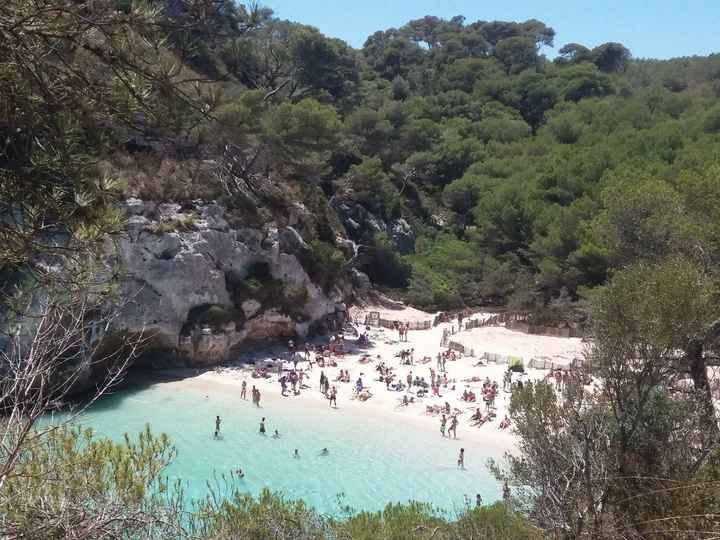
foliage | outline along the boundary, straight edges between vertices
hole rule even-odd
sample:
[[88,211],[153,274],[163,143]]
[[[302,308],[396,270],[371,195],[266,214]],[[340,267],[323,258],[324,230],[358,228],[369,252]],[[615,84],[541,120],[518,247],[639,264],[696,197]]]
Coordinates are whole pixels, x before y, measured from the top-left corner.
[[321,240],[314,240],[310,242],[310,252],[303,257],[301,255],[301,260],[306,268],[310,277],[316,282],[328,290],[334,285],[344,266],[345,262],[345,258],[341,251],[332,245]]
[[[361,247],[352,261],[383,285],[399,289],[410,302],[428,309],[448,309],[491,302],[533,312],[535,322],[575,318],[575,301],[589,299],[594,342],[584,375],[596,378],[594,390],[574,386],[561,397],[541,383],[514,394],[511,411],[522,452],[496,471],[519,487],[514,506],[546,532],[561,537],[692,537],[696,531],[716,530],[717,501],[711,489],[693,490],[692,485],[716,485],[718,435],[710,363],[718,354],[717,296],[720,262],[720,166],[716,160],[720,131],[720,55],[663,61],[634,59],[622,44],[610,42],[592,48],[566,43],[552,63],[541,52],[554,44],[555,31],[541,22],[468,21],[427,16],[371,35],[359,51],[306,26],[277,19],[268,8],[225,0],[152,1],[8,0],[0,6],[0,265],[3,331],[10,329],[18,290],[51,284],[65,292],[61,305],[102,292],[91,264],[102,240],[125,225],[116,199],[129,196],[182,200],[221,197],[237,225],[283,227],[303,205],[319,219],[306,225],[300,257],[313,279],[328,289],[348,265],[334,241],[343,225],[327,218],[338,198],[361,206],[373,232],[353,239]],[[21,502],[0,509],[11,536],[45,537],[78,535],[63,528],[121,503],[144,516],[155,479],[167,445],[146,434],[138,445],[97,442],[76,432],[59,432],[22,455],[21,466],[43,474],[0,481]],[[415,503],[330,523],[301,504],[265,494],[258,501],[240,495],[219,505],[208,499],[199,529],[217,537],[287,535],[310,538],[340,531],[362,537],[470,537],[533,538],[536,532],[502,506],[465,512],[452,522]],[[306,291],[288,287],[258,266],[245,277],[228,276],[229,291],[236,303],[251,298],[294,314]],[[387,232],[389,222],[403,216],[418,236],[414,253],[400,256]],[[115,534],[130,522],[151,531],[154,517],[134,522],[123,513],[118,522],[106,525]],[[231,315],[204,306],[202,321],[219,324]],[[190,220],[161,224],[156,232],[194,229]],[[64,497],[60,482],[67,482],[73,500]],[[12,469],[16,457],[0,465]]]
[[[155,437],[148,426],[135,439],[127,436],[122,443],[96,437],[90,429],[63,425],[35,438],[26,446],[11,476],[4,479],[0,501],[3,516],[0,527],[4,535],[35,538],[69,538],[83,531],[90,536],[106,535],[119,536],[137,535],[145,537],[175,534],[179,529],[171,497],[167,496],[172,489],[161,475],[167,465],[176,455],[166,436]],[[124,519],[107,519],[112,515],[116,515],[120,507]]]

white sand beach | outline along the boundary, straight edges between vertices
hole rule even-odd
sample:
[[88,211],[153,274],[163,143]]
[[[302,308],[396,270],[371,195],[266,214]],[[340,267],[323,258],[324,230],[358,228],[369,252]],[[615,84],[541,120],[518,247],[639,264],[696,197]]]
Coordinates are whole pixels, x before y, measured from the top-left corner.
[[[345,336],[345,355],[334,357],[338,367],[309,367],[307,361],[301,361],[297,368],[305,372],[305,388],[296,396],[289,390],[283,397],[277,369],[288,353],[281,347],[246,354],[234,361],[197,376],[205,383],[237,386],[239,392],[243,379],[248,383],[248,401],[254,385],[260,390],[263,402],[281,400],[291,407],[306,406],[309,414],[317,414],[320,408],[326,408],[330,414],[341,414],[345,408],[376,416],[381,427],[389,430],[395,422],[417,422],[436,432],[440,439],[440,416],[426,414],[426,406],[443,406],[446,402],[461,412],[459,416],[458,438],[476,441],[502,451],[513,449],[512,428],[503,430],[498,427],[507,410],[511,393],[502,391],[503,377],[508,365],[485,362],[477,366],[482,352],[523,357],[528,380],[545,378],[549,370],[528,368],[529,360],[536,357],[550,359],[557,364],[568,365],[573,358],[582,357],[586,345],[579,338],[563,338],[532,335],[499,327],[484,327],[456,333],[450,339],[473,349],[476,357],[458,355],[458,360],[446,362],[448,385],[441,388],[440,397],[416,397],[416,386],[410,391],[387,391],[385,383],[380,381],[376,366],[381,362],[393,368],[399,380],[404,382],[408,373],[430,380],[430,367],[437,371],[436,358],[438,353],[448,349],[441,346],[443,331],[457,328],[457,320],[425,330],[409,331],[408,342],[398,342],[398,331],[374,327],[369,330],[371,345],[361,348],[354,337]],[[482,382],[486,377],[499,383],[500,392],[495,402],[496,418],[479,427],[472,426],[468,420],[478,407],[485,413],[485,406],[481,397]],[[383,318],[410,322],[432,319],[433,315],[412,308],[395,305],[390,309],[385,306],[364,306],[362,310],[350,310],[353,320],[362,320],[364,311],[381,311]],[[329,408],[329,400],[318,390],[321,371],[330,379],[330,385],[337,388],[337,408]],[[373,396],[365,402],[352,398],[358,377]],[[398,354],[402,349],[414,349],[414,366],[402,365]],[[260,366],[267,367],[271,376],[265,379],[252,377],[253,370]],[[474,404],[461,399],[465,388],[479,396]],[[340,370],[349,370],[351,383],[336,381]],[[414,399],[415,403],[402,405],[404,395]],[[359,363],[362,356],[370,356],[371,362]],[[472,318],[489,316],[478,312]],[[284,366],[291,368],[293,363],[284,361]],[[421,364],[423,357],[431,360]],[[473,378],[481,378],[475,382],[468,382]]]

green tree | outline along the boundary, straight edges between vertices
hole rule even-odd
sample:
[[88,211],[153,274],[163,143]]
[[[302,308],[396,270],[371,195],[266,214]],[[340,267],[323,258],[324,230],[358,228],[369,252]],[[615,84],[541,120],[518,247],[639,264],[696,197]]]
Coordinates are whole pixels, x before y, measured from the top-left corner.
[[592,50],[593,61],[601,71],[610,72],[624,71],[631,57],[630,51],[620,43],[610,42],[600,45]]
[[530,37],[516,36],[501,40],[495,48],[495,55],[505,68],[507,74],[514,74],[529,69],[535,68],[539,61],[534,40]]

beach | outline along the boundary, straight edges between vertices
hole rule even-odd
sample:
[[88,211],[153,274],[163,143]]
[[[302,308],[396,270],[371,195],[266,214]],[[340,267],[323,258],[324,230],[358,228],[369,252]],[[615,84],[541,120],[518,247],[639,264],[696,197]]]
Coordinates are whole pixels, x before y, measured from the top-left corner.
[[[501,485],[488,467],[488,460],[501,461],[504,455],[515,451],[516,441],[512,425],[502,430],[499,425],[507,411],[511,393],[503,390],[503,377],[508,364],[480,363],[479,356],[460,356],[445,363],[449,384],[441,386],[439,397],[418,397],[418,387],[389,392],[375,367],[381,362],[392,369],[403,383],[409,371],[430,381],[430,368],[437,370],[436,360],[444,333],[450,333],[451,340],[478,345],[476,350],[522,358],[527,365],[534,353],[561,359],[582,353],[585,346],[579,339],[549,338],[490,326],[456,333],[457,319],[425,330],[409,331],[406,342],[400,342],[397,330],[374,327],[369,330],[370,345],[361,347],[355,335],[345,334],[343,355],[331,356],[337,367],[310,367],[306,360],[299,361],[296,368],[306,374],[303,387],[296,395],[289,387],[283,396],[278,378],[279,367],[287,376],[293,368],[286,343],[263,344],[214,369],[135,373],[123,390],[106,395],[82,416],[80,424],[114,440],[124,440],[125,434],[134,436],[150,424],[154,433],[166,433],[178,454],[166,471],[168,481],[182,483],[187,502],[209,495],[208,480],[226,495],[231,485],[224,482],[230,472],[242,468],[245,477],[233,487],[256,496],[267,488],[289,498],[301,498],[320,512],[335,516],[346,515],[347,509],[377,511],[391,503],[421,500],[452,517],[480,496],[488,505],[502,497]],[[476,428],[470,418],[478,407],[484,415],[487,410],[480,393],[484,379],[498,382],[499,391],[494,404],[495,418]],[[427,407],[441,408],[447,402],[459,421],[456,437],[440,434],[440,415],[426,415]],[[385,318],[417,323],[434,319],[434,315],[403,308],[381,314]],[[337,387],[337,407],[331,407],[319,384],[321,371],[330,379],[330,387]],[[372,397],[364,401],[354,398],[355,383],[359,377]],[[526,367],[526,380],[545,378],[550,371]],[[402,365],[398,352],[414,348],[413,365]],[[476,393],[477,401],[471,404],[461,399],[465,389]],[[341,369],[350,371],[349,384],[335,381]],[[253,385],[261,392],[260,407],[251,402]],[[269,378],[254,378],[252,373],[265,367]],[[329,343],[329,335],[312,340],[315,345]],[[241,397],[242,382],[247,385],[247,400]],[[461,468],[457,461],[461,450],[465,458]],[[214,435],[217,418],[221,419],[220,431]],[[364,320],[363,314],[353,313],[354,320]],[[401,405],[405,396],[414,403]],[[258,430],[261,424],[267,428],[265,435]],[[361,364],[361,357],[373,359]]]
[[[261,392],[261,404],[270,401],[294,407],[306,407],[309,414],[341,414],[344,409],[374,417],[380,426],[389,427],[397,423],[415,423],[435,432],[440,439],[440,415],[427,415],[427,407],[449,404],[453,413],[459,411],[457,437],[481,443],[499,452],[511,451],[514,445],[512,425],[507,429],[500,429],[499,424],[507,413],[511,392],[503,390],[503,377],[508,364],[485,362],[478,357],[485,353],[523,358],[527,380],[535,380],[547,377],[549,370],[527,367],[532,358],[549,358],[561,366],[570,364],[573,358],[583,357],[586,346],[579,338],[563,338],[532,335],[502,327],[487,327],[457,332],[457,319],[425,330],[409,330],[406,341],[400,342],[397,330],[375,327],[369,328],[370,345],[360,348],[354,336],[346,335],[344,341],[345,354],[332,357],[338,366],[309,368],[308,361],[300,361],[296,368],[304,372],[304,388],[296,395],[290,389],[282,396],[278,375],[280,364],[290,371],[294,366],[287,359],[287,346],[269,347],[241,355],[237,359],[196,377],[198,382],[235,386],[239,392],[243,381],[247,383],[249,401],[253,385]],[[376,368],[381,363],[393,369],[397,380],[405,382],[408,373],[431,381],[430,368],[437,372],[436,357],[448,348],[441,346],[443,332],[453,333],[451,339],[473,349],[475,356],[457,355],[457,359],[446,361],[448,384],[441,387],[439,397],[431,397],[430,393],[418,399],[416,386],[409,391],[388,391]],[[432,321],[433,315],[408,307],[365,306],[363,311],[351,312],[354,320],[362,320],[365,310],[381,311],[381,317],[406,322]],[[471,425],[470,418],[477,410],[486,411],[481,392],[485,378],[498,383],[499,391],[494,403],[495,419],[477,427]],[[337,408],[330,407],[328,399],[320,390],[321,371],[329,379],[331,387],[337,387]],[[355,400],[353,396],[358,377],[372,396],[365,401]],[[401,365],[399,351],[412,349],[413,365]],[[253,371],[260,367],[268,369],[269,378],[252,378]],[[465,390],[476,393],[476,402],[468,402],[461,399]],[[336,381],[340,370],[348,370],[350,383]],[[414,402],[402,406],[404,395]],[[489,314],[477,313],[470,318],[484,318]],[[362,357],[370,360],[365,363],[359,362]],[[362,332],[365,326],[357,325]]]

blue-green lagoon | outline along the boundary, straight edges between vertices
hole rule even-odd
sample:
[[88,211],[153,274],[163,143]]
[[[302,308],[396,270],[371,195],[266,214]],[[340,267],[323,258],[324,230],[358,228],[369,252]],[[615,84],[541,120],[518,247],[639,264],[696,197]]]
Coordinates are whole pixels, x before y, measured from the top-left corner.
[[[148,422],[155,434],[167,433],[179,454],[166,473],[170,480],[181,479],[189,497],[200,497],[207,493],[207,482],[216,474],[227,473],[240,467],[246,474],[239,487],[254,495],[265,487],[291,498],[301,498],[320,512],[335,515],[342,511],[337,496],[342,494],[342,505],[356,510],[378,510],[391,502],[424,501],[453,514],[479,493],[487,504],[500,498],[499,486],[487,469],[486,462],[489,457],[499,457],[499,451],[476,442],[462,439],[462,429],[457,440],[442,439],[439,432],[398,415],[388,418],[375,414],[368,414],[351,407],[332,409],[310,400],[299,400],[272,395],[263,396],[262,408],[240,399],[239,388],[192,379],[182,381],[132,385],[104,397],[81,417],[80,424],[94,428],[97,434],[120,440],[124,433],[138,434]],[[213,435],[216,414],[222,418],[221,437],[216,440]],[[457,455],[461,447],[465,448],[465,470],[457,469]],[[266,419],[267,436],[258,435],[259,424],[263,415]],[[300,451],[300,460],[292,457],[295,447]],[[328,456],[318,455],[325,446],[330,451]],[[276,428],[282,438],[270,437]]]

